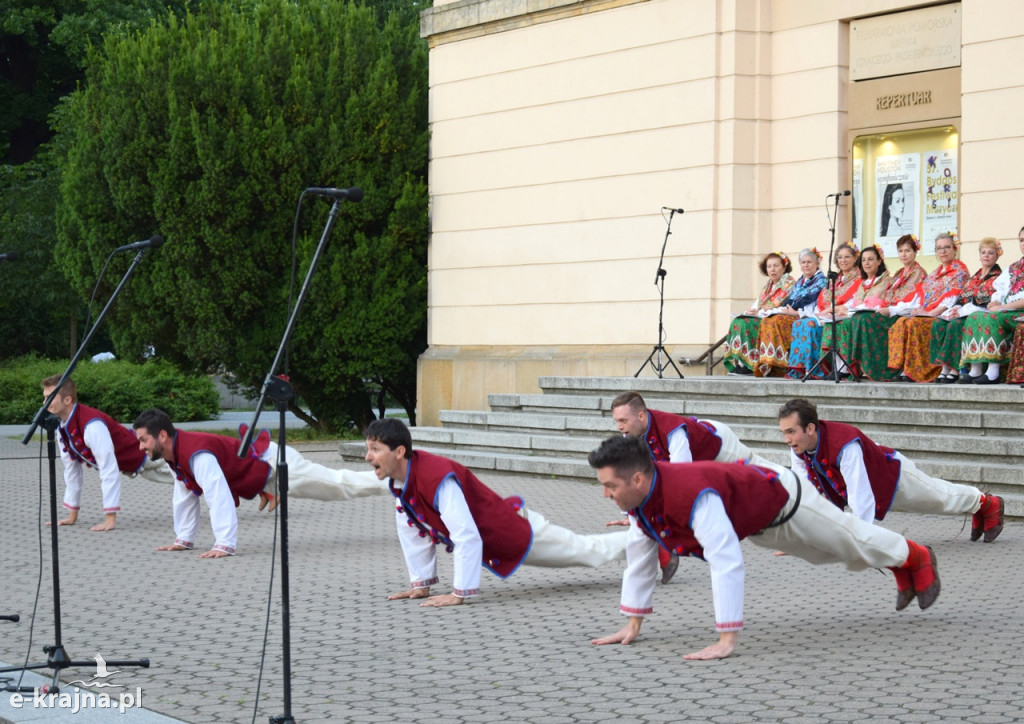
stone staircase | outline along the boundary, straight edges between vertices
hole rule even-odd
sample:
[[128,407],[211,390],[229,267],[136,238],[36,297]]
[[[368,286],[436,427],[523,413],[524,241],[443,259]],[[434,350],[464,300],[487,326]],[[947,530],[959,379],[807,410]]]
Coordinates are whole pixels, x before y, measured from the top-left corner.
[[[857,425],[879,443],[898,449],[931,475],[1005,496],[1008,514],[1024,517],[1024,390],[1012,385],[985,386],[812,382],[718,376],[681,379],[545,377],[539,379],[542,394],[489,394],[490,411],[442,411],[442,426],[412,428],[415,446],[445,455],[475,469],[559,479],[596,480],[585,458],[604,438],[616,432],[609,408],[613,397],[631,388],[641,393],[651,408],[725,422],[753,451],[776,463],[789,464],[789,453],[777,428],[777,410],[785,400],[803,396],[817,403],[821,417]],[[346,460],[362,459],[366,447],[360,442],[341,444],[341,455]]]

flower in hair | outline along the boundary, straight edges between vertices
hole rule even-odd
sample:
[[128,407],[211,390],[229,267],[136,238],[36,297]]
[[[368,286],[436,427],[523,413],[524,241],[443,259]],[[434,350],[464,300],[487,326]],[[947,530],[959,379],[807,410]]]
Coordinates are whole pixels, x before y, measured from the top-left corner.
[[819,262],[821,262],[823,257],[822,258],[822,253],[815,247],[811,247],[810,251],[815,254]]
[[789,261],[788,257],[785,253],[780,251],[777,251],[772,253],[782,259],[784,263]]
[[872,244],[872,247],[876,252],[880,260],[884,261],[885,257],[883,249],[881,245],[877,242]]

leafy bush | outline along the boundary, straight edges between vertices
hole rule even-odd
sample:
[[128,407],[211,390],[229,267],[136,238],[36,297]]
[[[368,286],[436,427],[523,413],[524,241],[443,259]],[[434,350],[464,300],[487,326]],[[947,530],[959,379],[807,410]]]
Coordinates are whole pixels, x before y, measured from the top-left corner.
[[[212,380],[204,376],[186,376],[167,362],[154,360],[139,364],[118,360],[80,363],[72,376],[77,386],[82,403],[102,410],[122,422],[132,422],[140,412],[150,407],[165,409],[174,421],[204,420],[216,416],[219,410],[219,397]],[[40,384],[43,378],[63,372],[68,362],[28,356],[5,361],[0,367],[0,388],[5,392],[0,398],[0,424],[30,424],[43,399]]]

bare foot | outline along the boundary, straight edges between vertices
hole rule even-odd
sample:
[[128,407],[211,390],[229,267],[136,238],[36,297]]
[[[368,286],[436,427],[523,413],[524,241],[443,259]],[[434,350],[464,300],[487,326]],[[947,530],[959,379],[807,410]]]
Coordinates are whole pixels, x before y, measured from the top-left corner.
[[90,528],[91,531],[102,532],[114,530],[116,526],[116,513],[107,513],[105,516],[105,521]]
[[430,587],[424,588],[416,588],[390,595],[389,595],[387,600],[412,599],[427,598],[429,597]]
[[[70,526],[76,524],[78,515],[77,512],[73,512],[65,519],[59,520],[57,524],[59,526]],[[48,527],[50,526],[50,521],[46,521],[45,525]]]

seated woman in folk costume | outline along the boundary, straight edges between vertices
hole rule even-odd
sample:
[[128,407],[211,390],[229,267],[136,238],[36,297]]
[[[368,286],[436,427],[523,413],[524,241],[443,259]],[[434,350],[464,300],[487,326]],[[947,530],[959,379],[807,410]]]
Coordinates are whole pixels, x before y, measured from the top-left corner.
[[[861,281],[845,309],[850,313],[846,317],[837,319],[835,328],[840,356],[838,360],[840,374],[844,377],[850,375],[846,365],[851,362],[851,347],[850,343],[854,318],[863,312],[873,314],[885,304],[884,300],[892,279],[886,267],[882,247],[877,243],[864,248],[859,257],[857,263]],[[824,325],[820,352],[823,354],[833,346],[832,333],[833,325]]]
[[770,311],[780,308],[787,297],[794,281],[790,274],[792,266],[788,256],[782,252],[771,252],[763,258],[759,264],[759,268],[762,274],[768,277],[768,281],[751,308],[747,309],[733,320],[725,343],[726,349],[724,360],[725,367],[730,374],[752,375],[757,360],[758,350],[758,338],[761,319]]
[[992,237],[984,237],[979,245],[980,268],[967,283],[953,306],[933,321],[929,353],[932,364],[942,364],[942,370],[934,382],[941,384],[948,384],[956,382],[967,383],[971,381],[966,371],[960,372],[962,353],[963,330],[968,316],[987,307],[993,295],[995,283],[1002,271],[996,260],[1004,253],[1000,242]]
[[[802,318],[793,325],[792,340],[789,356],[790,369],[787,376],[798,379],[817,362],[821,350],[822,327],[831,320],[832,308],[832,285],[826,285],[819,294],[813,311]],[[861,284],[860,274],[856,265],[859,249],[849,241],[840,245],[835,253],[834,260],[838,269],[838,277],[834,283],[836,318],[847,316],[846,306]],[[815,377],[824,377],[819,372]]]
[[779,312],[762,320],[760,326],[758,349],[758,360],[754,370],[755,376],[778,376],[784,374],[789,365],[789,351],[792,341],[792,326],[803,313],[810,313],[813,309],[817,298],[827,281],[820,269],[821,254],[815,249],[803,249],[798,256],[798,262],[802,273],[792,287]]
[[970,276],[967,266],[956,258],[959,244],[953,231],[937,235],[935,242],[935,249],[940,265],[925,279],[909,301],[901,302],[894,311],[901,316],[889,330],[888,337],[889,354],[888,367],[899,372],[900,381],[930,382],[936,378],[941,370],[941,366],[932,364],[929,359],[929,349],[932,321],[955,303]]
[[888,331],[898,318],[890,315],[890,307],[912,296],[916,288],[928,275],[915,258],[921,247],[916,237],[908,234],[896,241],[901,268],[892,276],[873,313],[857,313],[847,321],[844,357],[852,366],[858,375],[877,381],[886,381],[895,379],[898,373],[888,369]]
[[[998,382],[1002,364],[1011,358],[1011,341],[1016,339],[1015,330],[1019,330],[1019,323],[1015,320],[1024,314],[1024,258],[1013,263],[995,281],[993,294],[986,311],[975,312],[967,318],[961,339],[962,352],[961,365],[970,365],[969,372],[971,381],[977,384],[994,384]],[[1018,235],[1021,251],[1024,255],[1024,227]]]

